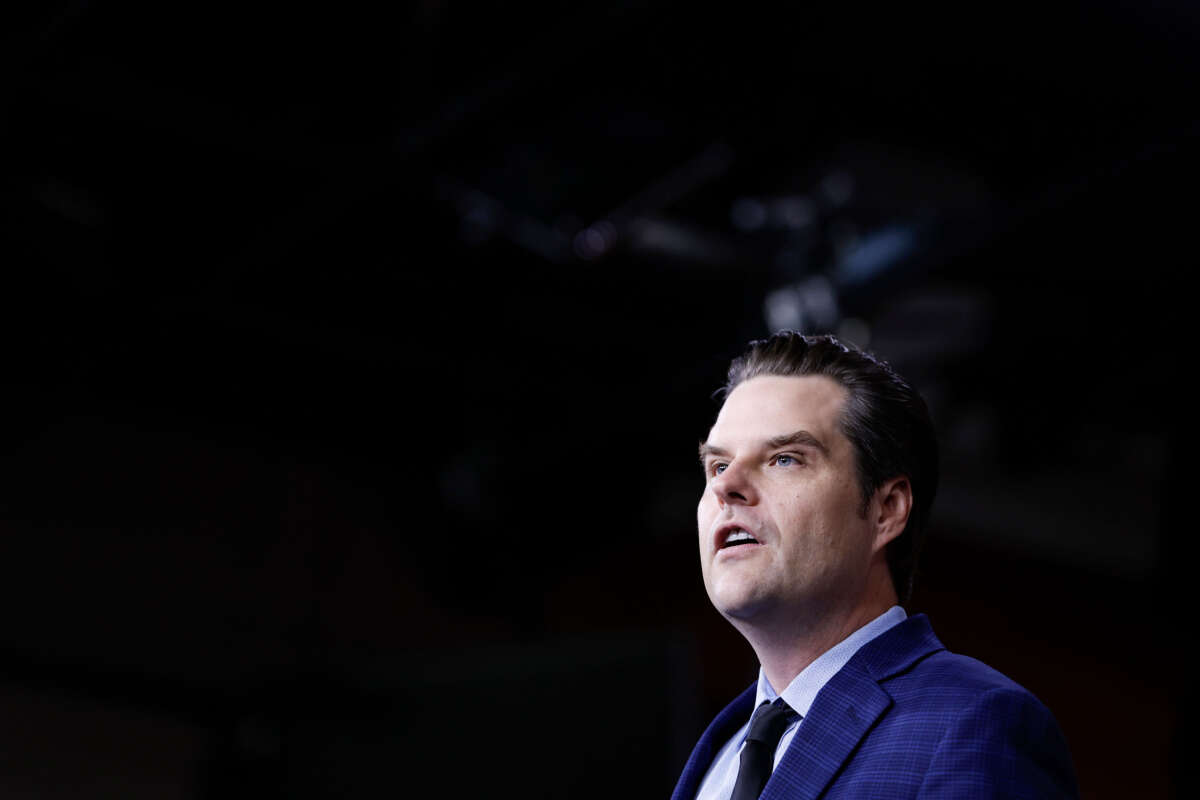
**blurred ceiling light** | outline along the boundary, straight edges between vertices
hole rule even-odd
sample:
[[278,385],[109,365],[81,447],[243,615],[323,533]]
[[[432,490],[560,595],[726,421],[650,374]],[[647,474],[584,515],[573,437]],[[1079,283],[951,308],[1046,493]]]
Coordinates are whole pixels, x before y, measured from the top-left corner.
[[816,216],[814,204],[809,198],[797,195],[779,198],[771,207],[772,216],[780,227],[795,230],[805,228],[813,224]]
[[830,280],[823,275],[813,275],[800,282],[771,291],[764,300],[764,313],[768,327],[773,332],[787,329],[810,333],[831,331],[838,322],[839,313],[836,291]]
[[917,237],[915,229],[908,225],[893,225],[857,239],[855,243],[840,260],[836,269],[836,276],[840,286],[849,287],[865,284],[908,256],[916,249]]
[[855,185],[854,177],[848,172],[843,170],[836,170],[826,175],[821,184],[822,191],[833,207],[840,207],[849,203],[853,196]]
[[870,327],[865,320],[855,317],[848,317],[837,325],[836,334],[842,341],[851,343],[862,349],[870,348]]
[[722,237],[668,220],[648,218],[634,221],[627,230],[627,243],[632,251],[664,256],[694,264],[724,265],[734,262],[738,251]]
[[576,233],[573,244],[575,253],[581,258],[587,260],[594,260],[604,255],[615,245],[617,238],[617,231],[615,226],[607,220],[601,220]]
[[732,223],[738,230],[749,232],[761,229],[767,221],[767,210],[764,204],[756,198],[742,197],[735,200],[731,207],[730,214]]
[[767,227],[788,230],[796,230],[806,228],[813,224],[816,218],[816,209],[813,201],[802,195],[794,195],[771,199],[764,199],[748,197],[740,197],[731,204],[730,219],[736,229],[746,232],[752,232]]
[[480,203],[465,210],[460,219],[459,236],[465,242],[472,245],[479,245],[489,240],[495,231],[498,223],[497,216],[494,208],[489,204]]
[[803,330],[804,316],[798,290],[790,286],[777,289],[768,293],[764,302],[764,313],[769,330],[773,333],[783,330]]

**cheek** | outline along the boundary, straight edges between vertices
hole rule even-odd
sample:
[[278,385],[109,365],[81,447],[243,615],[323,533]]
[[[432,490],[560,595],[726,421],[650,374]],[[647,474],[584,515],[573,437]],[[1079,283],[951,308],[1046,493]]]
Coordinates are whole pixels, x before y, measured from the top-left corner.
[[776,508],[773,517],[782,538],[790,543],[789,551],[792,558],[811,563],[820,563],[828,560],[829,554],[843,544],[841,526],[827,514],[828,510],[813,502],[812,498],[793,497],[784,505]]
[[697,521],[699,526],[704,527],[705,520],[711,520],[715,511],[715,505],[712,494],[706,487],[703,491],[697,505]]

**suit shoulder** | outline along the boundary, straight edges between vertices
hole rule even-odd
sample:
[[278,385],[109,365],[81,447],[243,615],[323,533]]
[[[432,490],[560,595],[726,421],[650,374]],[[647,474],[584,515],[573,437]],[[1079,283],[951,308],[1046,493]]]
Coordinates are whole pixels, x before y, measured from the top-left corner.
[[918,661],[902,672],[894,675],[881,683],[898,702],[905,696],[911,694],[929,695],[935,694],[946,702],[957,703],[968,697],[974,698],[989,693],[1024,697],[1040,705],[1031,692],[1001,672],[976,659],[944,650],[939,650]]

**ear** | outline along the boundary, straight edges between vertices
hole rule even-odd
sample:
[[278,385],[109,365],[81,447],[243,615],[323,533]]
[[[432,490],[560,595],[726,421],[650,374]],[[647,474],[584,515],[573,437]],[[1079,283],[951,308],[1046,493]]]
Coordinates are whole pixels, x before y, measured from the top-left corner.
[[875,522],[876,528],[875,549],[880,551],[890,542],[902,533],[906,525],[913,506],[913,501],[911,485],[906,476],[901,475],[884,482],[876,492],[877,505],[872,509],[876,514]]

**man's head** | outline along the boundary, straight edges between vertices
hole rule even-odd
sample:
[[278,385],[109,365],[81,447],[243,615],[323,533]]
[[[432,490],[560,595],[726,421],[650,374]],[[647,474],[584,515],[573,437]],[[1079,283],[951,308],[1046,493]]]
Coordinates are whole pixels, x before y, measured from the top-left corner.
[[[731,364],[722,411],[702,450],[709,482],[699,508],[702,559],[707,589],[728,592],[733,575],[764,584],[764,593],[776,579],[782,592],[796,592],[795,601],[821,602],[843,590],[854,592],[863,561],[882,550],[896,596],[905,602],[910,595],[914,571],[938,477],[936,440],[926,407],[919,395],[884,363],[829,336],[807,336],[786,332],[755,342]],[[756,547],[724,547],[720,541],[706,554],[706,528],[730,527],[729,519],[763,526],[765,556],[784,560],[752,580],[739,563],[751,564]]]

